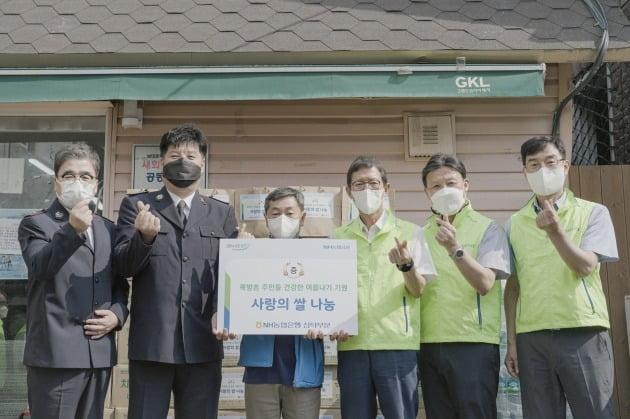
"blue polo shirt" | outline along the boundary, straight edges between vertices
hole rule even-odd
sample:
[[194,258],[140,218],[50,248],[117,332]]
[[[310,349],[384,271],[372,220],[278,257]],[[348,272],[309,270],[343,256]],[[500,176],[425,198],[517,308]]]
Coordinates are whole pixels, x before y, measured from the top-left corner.
[[247,384],[279,384],[289,386],[293,386],[294,374],[296,365],[295,348],[295,336],[289,335],[276,335],[274,342],[273,362],[271,367],[246,367],[243,378],[243,382]]

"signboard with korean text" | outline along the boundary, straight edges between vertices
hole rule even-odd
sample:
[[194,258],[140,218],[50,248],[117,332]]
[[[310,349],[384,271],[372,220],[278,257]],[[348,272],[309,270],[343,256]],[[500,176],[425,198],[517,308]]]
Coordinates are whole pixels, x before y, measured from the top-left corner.
[[27,279],[27,269],[21,253],[21,249],[18,240],[18,228],[21,221],[24,216],[35,212],[37,210],[31,209],[0,209],[0,279]]
[[[162,171],[162,160],[160,153],[159,145],[134,144],[132,155],[132,189],[159,189],[163,186]],[[207,188],[207,172],[203,171],[199,188]],[[207,157],[206,158],[206,170],[208,166]]]
[[238,334],[270,334],[303,335],[310,329],[322,330],[326,335],[341,329],[353,335],[358,333],[357,314],[357,275],[356,242],[352,240],[310,239],[232,239],[220,241],[218,312],[218,327],[227,329]]

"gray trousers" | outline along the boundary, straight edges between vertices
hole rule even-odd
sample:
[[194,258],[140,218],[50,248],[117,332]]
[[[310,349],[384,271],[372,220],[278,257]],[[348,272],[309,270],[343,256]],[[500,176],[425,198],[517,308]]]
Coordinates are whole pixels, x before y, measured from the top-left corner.
[[612,348],[608,331],[601,328],[584,328],[565,329],[536,331],[517,335],[517,350],[524,419],[559,419],[566,418],[566,405],[568,401],[574,419],[605,419],[614,418],[613,397],[614,374]]
[[246,415],[248,419],[292,419],[318,419],[319,415],[321,394],[321,388],[299,388],[277,384],[245,384],[245,395]]
[[32,419],[58,419],[62,418],[85,419],[102,419],[104,412],[104,404],[112,368],[77,369],[27,367],[28,398]]

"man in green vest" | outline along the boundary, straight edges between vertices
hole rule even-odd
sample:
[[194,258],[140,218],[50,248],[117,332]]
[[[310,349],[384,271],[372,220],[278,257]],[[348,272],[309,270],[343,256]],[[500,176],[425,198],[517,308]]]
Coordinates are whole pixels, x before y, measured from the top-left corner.
[[420,297],[428,280],[434,277],[435,271],[428,248],[421,229],[417,225],[401,220],[383,206],[383,200],[390,188],[385,170],[379,161],[372,157],[359,156],[355,159],[348,169],[346,191],[359,211],[359,217],[344,226],[337,228],[333,233],[334,238],[355,240],[357,244],[358,335],[350,336],[342,330],[331,334],[331,339],[338,339],[338,380],[340,388],[341,414],[344,419],[374,419],[377,414],[377,399],[383,415],[386,419],[416,419],[419,403],[417,353],[420,343]]
[[618,260],[614,229],[608,210],[602,205],[577,198],[563,184],[570,168],[563,143],[556,137],[533,137],[521,145],[523,171],[535,196],[520,210],[511,217],[506,228],[513,254],[514,268],[505,289],[505,307],[509,348],[504,362],[510,374],[520,378],[524,419],[565,419],[567,401],[575,419],[605,419],[614,417],[612,398],[614,373],[612,349],[608,332],[609,324],[606,302],[599,274],[600,263]]
[[500,369],[499,346],[501,319],[501,284],[495,279],[507,279],[510,271],[509,248],[506,235],[497,223],[475,211],[467,199],[469,182],[464,164],[456,156],[437,154],[430,158],[423,170],[422,176],[425,192],[431,201],[432,215],[423,229],[440,280],[428,283],[421,299],[422,344],[419,356],[421,381],[427,419],[497,419],[496,401]]

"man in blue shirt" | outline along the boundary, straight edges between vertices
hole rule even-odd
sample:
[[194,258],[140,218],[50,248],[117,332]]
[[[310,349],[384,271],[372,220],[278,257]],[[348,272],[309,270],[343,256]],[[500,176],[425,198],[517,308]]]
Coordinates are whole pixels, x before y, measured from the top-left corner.
[[[246,414],[248,419],[319,419],[321,391],[324,369],[323,335],[321,331],[310,330],[306,336],[280,335],[245,335],[242,340],[239,364],[245,367],[244,377]],[[265,199],[265,217],[271,238],[298,238],[300,229],[303,225],[306,214],[304,210],[304,198],[302,193],[292,188],[284,187],[272,191]]]

